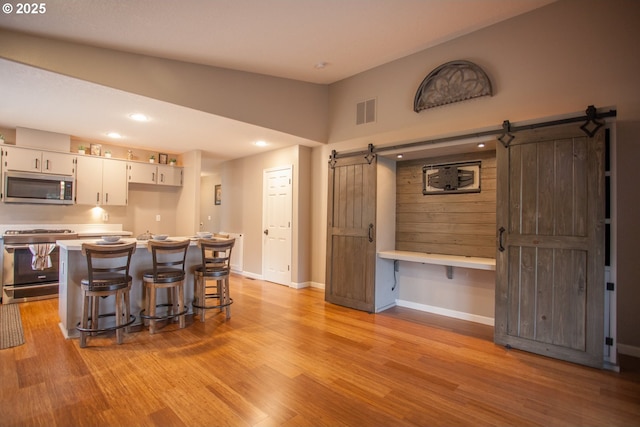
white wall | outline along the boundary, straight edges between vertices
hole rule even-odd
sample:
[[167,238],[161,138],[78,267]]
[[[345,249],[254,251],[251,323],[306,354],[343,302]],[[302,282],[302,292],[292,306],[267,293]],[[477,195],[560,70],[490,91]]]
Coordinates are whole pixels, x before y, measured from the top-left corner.
[[293,187],[294,191],[293,202],[292,246],[293,250],[292,280],[293,284],[307,284],[310,278],[309,255],[309,240],[310,236],[309,221],[310,199],[309,195],[311,167],[309,167],[311,152],[307,147],[291,147],[222,163],[221,168],[222,186],[221,227],[224,231],[244,234],[244,272],[255,277],[262,277],[263,213],[263,170],[283,166],[293,165]]
[[217,232],[222,230],[220,226],[220,217],[221,205],[215,205],[215,185],[221,185],[220,175],[217,171],[211,174],[201,177],[200,200],[200,225],[199,230],[202,231]]
[[452,279],[447,279],[445,266],[424,264],[400,261],[399,270],[397,274],[399,292],[397,305],[490,325],[494,325],[495,291],[495,272],[454,267]]

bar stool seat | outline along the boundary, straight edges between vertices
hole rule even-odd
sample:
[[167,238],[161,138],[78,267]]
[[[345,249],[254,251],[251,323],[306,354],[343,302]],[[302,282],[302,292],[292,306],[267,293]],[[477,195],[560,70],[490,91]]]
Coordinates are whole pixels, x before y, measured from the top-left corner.
[[[230,319],[230,305],[234,302],[230,297],[229,281],[231,252],[235,243],[235,239],[210,239],[202,238],[198,240],[198,246],[200,247],[202,260],[201,265],[193,269],[194,277],[194,300],[192,304],[194,311],[198,313],[201,322],[205,322],[206,311],[212,309],[226,310],[226,318]],[[207,286],[207,280],[216,282],[215,286]],[[214,301],[207,304],[207,300]]]
[[[82,254],[86,256],[88,274],[86,278],[81,279],[82,305],[82,317],[76,329],[80,332],[80,347],[84,348],[87,344],[87,335],[94,335],[115,330],[118,345],[123,342],[123,329],[127,329],[136,320],[135,316],[130,314],[130,306],[129,295],[133,278],[129,274],[131,258],[136,248],[136,242],[127,244],[101,245],[82,243]],[[100,314],[100,300],[109,296],[115,296],[115,312]],[[100,318],[115,317],[115,326],[100,326]]]
[[[185,316],[188,310],[185,303],[184,291],[185,269],[185,263],[187,251],[191,240],[173,241],[156,241],[150,240],[147,247],[152,254],[153,268],[143,271],[143,281],[145,298],[144,307],[140,312],[140,317],[149,323],[149,330],[152,335],[156,332],[156,322],[171,320],[178,318],[179,328],[185,328]],[[157,303],[157,292],[161,289],[167,289],[167,303]],[[166,307],[166,312],[159,314],[157,308]]]

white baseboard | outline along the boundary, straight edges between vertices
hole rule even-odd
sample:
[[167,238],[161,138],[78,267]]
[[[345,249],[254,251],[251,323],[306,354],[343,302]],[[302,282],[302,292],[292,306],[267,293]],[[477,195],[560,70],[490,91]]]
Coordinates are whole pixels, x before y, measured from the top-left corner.
[[401,300],[396,300],[396,305],[417,310],[450,317],[473,322],[491,326],[494,326],[494,318],[467,313],[438,307]]
[[249,278],[259,280],[263,280],[263,276],[259,274],[257,274],[245,271],[241,271],[243,272],[236,272],[236,273]]
[[617,343],[617,350],[619,354],[623,354],[635,357],[640,358],[640,347]]
[[396,306],[396,303],[394,302],[381,307],[376,307],[375,309],[375,313],[379,313],[395,306]]
[[306,288],[310,286],[309,283],[310,282],[295,283],[297,282],[291,282],[290,285],[291,288],[298,289]]
[[320,283],[310,281],[298,283],[292,281],[290,287],[297,289],[309,288],[314,288],[325,289],[325,285],[322,283]]

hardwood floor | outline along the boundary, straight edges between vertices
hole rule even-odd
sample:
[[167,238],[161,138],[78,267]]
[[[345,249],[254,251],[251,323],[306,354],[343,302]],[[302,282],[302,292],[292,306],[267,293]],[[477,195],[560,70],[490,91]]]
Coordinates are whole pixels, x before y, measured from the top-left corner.
[[323,290],[310,289],[297,290],[265,282],[234,276],[231,282],[232,318],[225,322],[223,314],[208,315],[206,323],[189,317],[186,328],[179,330],[176,324],[168,325],[151,337],[145,329],[125,335],[124,345],[116,346],[114,336],[89,339],[87,348],[80,350],[78,340],[64,340],[58,327],[57,299],[20,304],[26,339],[25,345],[0,351],[0,426],[418,426],[433,425],[604,426],[640,425],[640,377],[637,364],[621,373],[592,369],[494,345],[490,327],[398,308],[375,315],[325,303]]

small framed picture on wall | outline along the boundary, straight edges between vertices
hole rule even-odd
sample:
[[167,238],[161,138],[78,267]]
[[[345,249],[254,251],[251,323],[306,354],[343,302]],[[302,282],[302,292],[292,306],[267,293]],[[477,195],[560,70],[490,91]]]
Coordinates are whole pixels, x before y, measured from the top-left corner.
[[219,185],[215,185],[214,196],[214,201],[215,205],[221,205],[221,185],[217,184]]
[[163,153],[159,153],[158,158],[159,164],[168,164],[168,154]]
[[100,144],[90,144],[90,154],[96,156],[101,156],[102,154],[102,145]]

